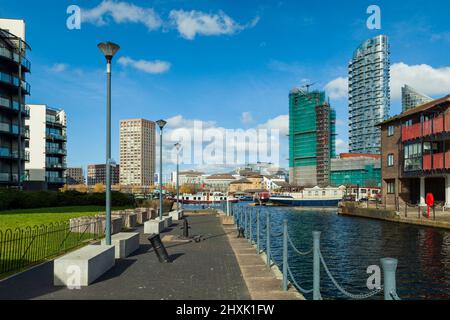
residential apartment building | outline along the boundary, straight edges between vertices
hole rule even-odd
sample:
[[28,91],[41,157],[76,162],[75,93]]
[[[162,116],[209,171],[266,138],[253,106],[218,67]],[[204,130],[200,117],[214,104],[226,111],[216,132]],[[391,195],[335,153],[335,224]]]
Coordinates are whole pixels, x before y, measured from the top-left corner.
[[[90,187],[94,186],[97,184],[101,184],[106,185],[106,164],[88,164],[87,179],[87,185]],[[111,185],[118,185],[120,182],[120,172],[121,168],[118,164],[111,167]]]
[[120,162],[121,166],[120,175],[120,184],[123,186],[131,186],[145,188],[154,184],[155,170],[156,138],[155,123],[144,119],[120,120]]
[[342,186],[381,187],[381,154],[377,155],[371,154],[349,154],[345,153],[340,155],[339,157],[331,160],[331,186],[336,187]]
[[291,184],[299,186],[329,186],[330,159],[335,157],[336,115],[335,110],[331,108],[326,98],[325,92],[313,91],[315,92],[306,92],[300,89],[294,89],[290,92],[289,99],[289,113],[290,117],[289,130],[289,137],[290,165],[289,180]]
[[86,184],[86,181],[82,167],[71,167],[66,169],[66,183],[69,185],[82,185]]
[[432,98],[423,94],[418,92],[418,91],[411,87],[407,85],[405,85],[402,89],[402,112],[404,112],[423,104],[430,102],[433,100]]
[[26,81],[26,75],[31,71],[31,65],[26,56],[27,52],[30,48],[26,42],[26,37],[25,22],[22,20],[4,19],[0,19],[0,187],[21,187],[26,179],[25,170],[25,163],[29,160],[29,156],[25,149],[26,142],[29,136],[28,132],[25,129],[25,120],[29,113],[25,103],[26,96],[30,94],[30,86]]
[[385,120],[389,117],[390,105],[390,50],[387,36],[381,35],[364,42],[355,52],[349,64],[349,149],[350,153],[380,154],[381,146],[380,128],[376,125]]
[[448,208],[450,204],[450,95],[430,102],[404,112],[399,115],[389,119],[380,124],[382,141],[382,194],[385,205],[398,207],[406,202],[425,206],[425,198],[427,193],[433,193],[436,202],[445,203]]
[[30,134],[29,142],[26,149],[30,155],[30,161],[26,163],[25,168],[27,173],[28,179],[27,185],[33,189],[45,189],[56,190],[62,187],[66,182],[65,177],[67,149],[66,148],[67,139],[66,128],[67,123],[66,114],[63,110],[49,108],[47,105],[28,105],[30,112],[30,116],[25,122],[26,128]]

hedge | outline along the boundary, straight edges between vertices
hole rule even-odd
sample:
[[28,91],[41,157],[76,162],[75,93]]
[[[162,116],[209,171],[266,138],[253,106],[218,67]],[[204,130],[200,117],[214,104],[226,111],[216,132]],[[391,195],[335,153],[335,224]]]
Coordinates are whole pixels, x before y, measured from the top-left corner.
[[[0,190],[0,211],[18,209],[29,209],[49,207],[82,206],[93,205],[100,206],[105,204],[105,193],[81,193],[77,191],[58,192],[46,191],[23,191],[8,189]],[[112,192],[112,206],[125,206],[134,205],[135,201],[133,196],[117,192]]]

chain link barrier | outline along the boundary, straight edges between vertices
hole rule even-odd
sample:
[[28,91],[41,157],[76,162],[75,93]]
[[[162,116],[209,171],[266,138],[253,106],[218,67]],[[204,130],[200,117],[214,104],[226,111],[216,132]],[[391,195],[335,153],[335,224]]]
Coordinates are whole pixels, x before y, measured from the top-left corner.
[[328,276],[337,289],[344,295],[352,299],[358,300],[362,300],[367,299],[376,295],[383,291],[382,287],[366,294],[353,294],[344,289],[336,280],[331,273],[326,264],[321,251],[320,250],[319,254],[321,262]]

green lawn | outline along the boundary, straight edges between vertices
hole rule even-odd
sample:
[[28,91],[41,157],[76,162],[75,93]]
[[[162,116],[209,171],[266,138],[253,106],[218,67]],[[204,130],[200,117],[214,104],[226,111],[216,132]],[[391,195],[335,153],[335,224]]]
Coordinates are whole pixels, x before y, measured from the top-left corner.
[[[68,221],[68,219],[85,216],[93,216],[101,212],[105,212],[105,208],[102,206],[76,206],[74,207],[56,207],[50,208],[28,209],[16,210],[0,211],[0,231],[2,230],[20,228],[31,227],[37,225],[47,225],[51,223]],[[116,207],[112,210],[123,210],[131,207]]]

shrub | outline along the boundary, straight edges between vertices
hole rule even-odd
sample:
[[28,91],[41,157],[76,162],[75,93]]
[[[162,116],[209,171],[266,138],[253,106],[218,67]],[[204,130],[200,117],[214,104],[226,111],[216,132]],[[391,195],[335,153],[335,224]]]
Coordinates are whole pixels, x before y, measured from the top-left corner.
[[[80,206],[84,206],[91,205],[100,206],[105,204],[106,198],[105,193],[93,193],[89,194],[76,191],[59,192],[45,191],[23,191],[8,189],[0,190],[0,211],[18,209],[31,209],[49,207]],[[130,206],[135,205],[134,197],[130,195],[117,192],[112,192],[111,202],[113,206]]]

